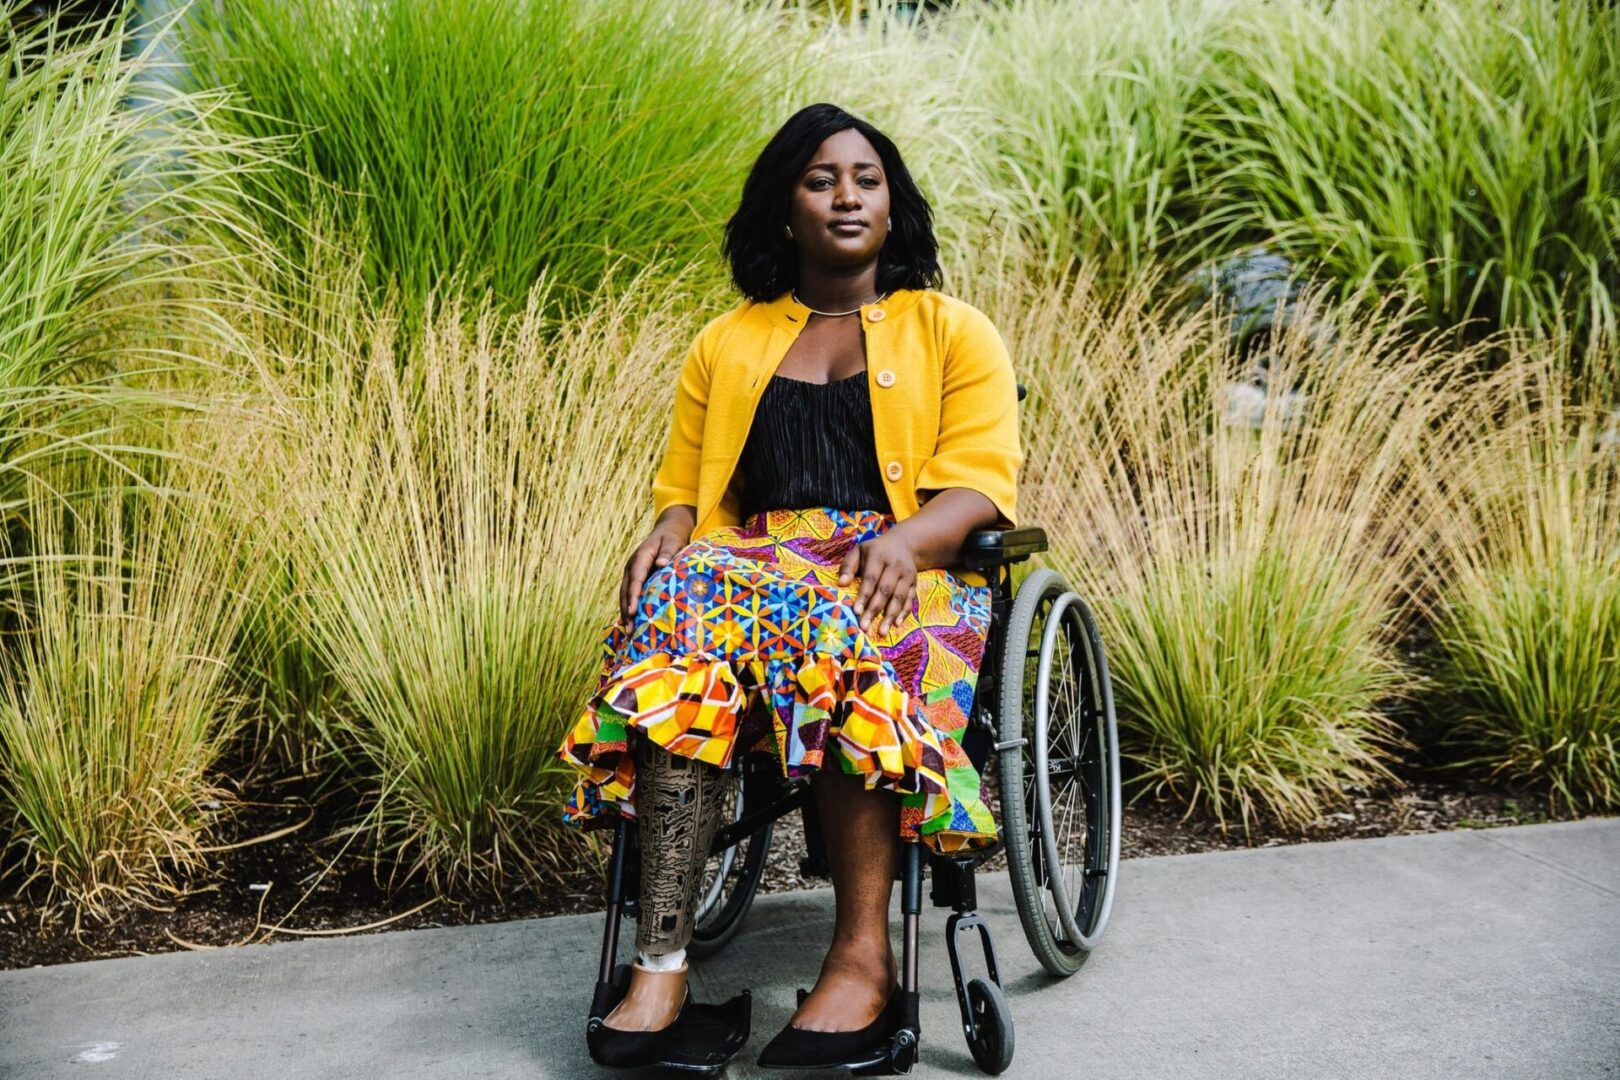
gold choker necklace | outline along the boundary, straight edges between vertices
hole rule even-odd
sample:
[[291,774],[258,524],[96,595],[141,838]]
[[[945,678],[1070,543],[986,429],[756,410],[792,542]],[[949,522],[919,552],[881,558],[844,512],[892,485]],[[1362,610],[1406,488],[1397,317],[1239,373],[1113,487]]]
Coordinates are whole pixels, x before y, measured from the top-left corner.
[[[800,299],[795,291],[790,294],[795,302],[808,309],[811,313],[828,317],[842,317],[858,313],[862,309],[857,308],[841,312],[824,312],[811,307]],[[889,294],[885,292],[870,303],[875,305],[882,302]]]

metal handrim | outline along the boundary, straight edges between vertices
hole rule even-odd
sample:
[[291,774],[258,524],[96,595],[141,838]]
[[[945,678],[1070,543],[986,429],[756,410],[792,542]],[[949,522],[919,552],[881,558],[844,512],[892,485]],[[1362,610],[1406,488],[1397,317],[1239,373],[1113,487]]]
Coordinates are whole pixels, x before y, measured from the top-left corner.
[[1107,662],[1098,627],[1089,606],[1077,597],[1074,607],[1078,610],[1085,631],[1088,653],[1092,661],[1094,678],[1099,690],[1099,702],[1106,760],[1104,764],[1108,798],[1104,887],[1099,910],[1094,920],[1089,940],[1094,943],[1101,938],[1111,914],[1118,878],[1118,866],[1120,857],[1122,816],[1118,729]]
[[[1047,874],[1045,883],[1066,942],[1086,952],[1095,947],[1107,922],[1116,866],[1118,818],[1112,732],[1098,728],[1112,709],[1099,700],[1087,709],[1087,698],[1110,698],[1106,675],[1090,668],[1078,670],[1085,662],[1073,647],[1081,643],[1094,665],[1099,658],[1082,612],[1086,608],[1078,594],[1067,590],[1052,603],[1043,632],[1037,679],[1033,748],[1036,775],[1048,781],[1033,785]],[[1059,718],[1066,730],[1068,755],[1055,777],[1065,783],[1060,795],[1071,794],[1060,817],[1053,810],[1052,674],[1060,655],[1060,631],[1067,623],[1076,633],[1062,635],[1065,678],[1059,687],[1064,697]],[[1064,859],[1058,850],[1061,841],[1066,851],[1073,832],[1074,799],[1084,799],[1088,788],[1090,797],[1082,811],[1087,828],[1080,860]],[[1088,759],[1082,751],[1095,733],[1098,753],[1108,755],[1107,763]],[[1089,878],[1101,877],[1102,897],[1088,896]],[[1071,893],[1067,870],[1073,864],[1082,878]],[[1076,917],[1082,904],[1090,909],[1084,930]]]

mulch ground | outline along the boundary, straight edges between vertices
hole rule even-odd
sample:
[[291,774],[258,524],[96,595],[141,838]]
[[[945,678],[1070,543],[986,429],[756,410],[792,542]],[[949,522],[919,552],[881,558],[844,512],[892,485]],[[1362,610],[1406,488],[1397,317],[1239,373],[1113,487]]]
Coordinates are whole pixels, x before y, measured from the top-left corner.
[[[311,801],[309,793],[285,781],[243,795],[254,802],[215,838],[220,845],[271,835],[307,820],[307,824],[275,839],[217,853],[211,872],[162,909],[129,908],[108,925],[82,921],[76,931],[70,916],[17,894],[17,873],[0,881],[0,969],[308,937],[480,923],[601,910],[603,889],[601,873],[589,867],[537,889],[457,902],[435,899],[424,882],[403,886],[390,895],[365,858],[350,855],[335,860],[332,845],[315,842],[333,831],[340,810],[335,799]],[[1235,830],[1223,833],[1212,819],[1183,818],[1180,806],[1142,799],[1126,808],[1122,828],[1122,857],[1130,858],[1363,837],[1397,835],[1568,819],[1579,815],[1549,816],[1542,795],[1493,781],[1480,774],[1438,773],[1407,765],[1400,774],[1408,786],[1396,792],[1350,792],[1351,804],[1299,832],[1253,827],[1247,837]],[[780,820],[762,888],[766,891],[827,886],[826,880],[802,877],[798,865],[804,846],[797,813]]]

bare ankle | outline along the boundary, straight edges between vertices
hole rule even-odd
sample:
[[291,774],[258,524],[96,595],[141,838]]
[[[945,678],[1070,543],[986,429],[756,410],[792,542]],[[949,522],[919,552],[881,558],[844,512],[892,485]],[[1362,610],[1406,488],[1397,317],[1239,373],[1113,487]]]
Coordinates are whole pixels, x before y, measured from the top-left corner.
[[871,977],[888,976],[891,983],[899,967],[892,946],[887,937],[873,939],[845,938],[835,940],[828,950],[828,960],[831,966],[849,969],[855,974]]

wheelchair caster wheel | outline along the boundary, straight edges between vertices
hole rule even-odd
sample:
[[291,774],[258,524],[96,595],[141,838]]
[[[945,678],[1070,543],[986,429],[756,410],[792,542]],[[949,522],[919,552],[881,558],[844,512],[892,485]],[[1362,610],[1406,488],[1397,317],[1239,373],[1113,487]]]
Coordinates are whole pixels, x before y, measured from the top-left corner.
[[967,991],[973,1025],[967,1036],[970,1051],[975,1061],[983,1071],[991,1075],[999,1075],[1010,1066],[1014,1050],[1014,1031],[1011,1011],[1004,993],[998,984],[974,977],[968,984]]

